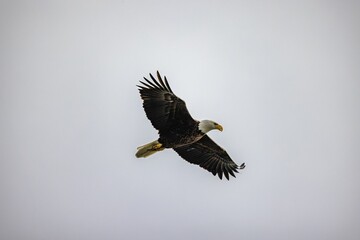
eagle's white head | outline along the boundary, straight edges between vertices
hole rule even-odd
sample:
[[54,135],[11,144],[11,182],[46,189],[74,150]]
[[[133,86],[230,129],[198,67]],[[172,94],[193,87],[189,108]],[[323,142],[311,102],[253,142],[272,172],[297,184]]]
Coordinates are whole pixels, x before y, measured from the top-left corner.
[[210,131],[216,129],[220,130],[218,131],[223,131],[223,127],[219,124],[213,121],[209,120],[203,120],[199,122],[199,126],[198,127],[201,132],[205,134]]

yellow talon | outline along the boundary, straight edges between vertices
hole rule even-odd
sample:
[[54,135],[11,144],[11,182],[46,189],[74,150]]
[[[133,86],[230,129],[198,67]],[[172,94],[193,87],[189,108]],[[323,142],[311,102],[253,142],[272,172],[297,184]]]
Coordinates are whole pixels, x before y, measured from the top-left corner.
[[158,143],[154,145],[152,147],[153,150],[160,150],[162,148],[162,144],[160,143]]

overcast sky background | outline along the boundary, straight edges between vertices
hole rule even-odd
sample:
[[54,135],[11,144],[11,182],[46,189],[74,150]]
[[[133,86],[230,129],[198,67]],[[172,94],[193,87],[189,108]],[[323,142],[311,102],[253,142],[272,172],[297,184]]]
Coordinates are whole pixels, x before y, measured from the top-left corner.
[[[360,14],[360,1],[312,1],[10,1],[0,1],[0,133],[0,239],[176,239],[360,239]],[[167,76],[174,92],[186,101],[189,109],[195,119],[211,119],[223,125],[225,131],[209,133],[216,142],[225,148],[236,163],[246,162],[246,169],[229,181],[220,180],[204,170],[183,160],[171,149],[144,159],[135,159],[136,147],[156,139],[157,133],[146,118],[136,86],[143,76],[157,71]]]

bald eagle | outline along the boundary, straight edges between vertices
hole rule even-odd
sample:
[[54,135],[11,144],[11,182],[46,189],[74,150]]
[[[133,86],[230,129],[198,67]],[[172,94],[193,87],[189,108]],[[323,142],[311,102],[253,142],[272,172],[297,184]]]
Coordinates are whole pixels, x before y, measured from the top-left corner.
[[223,174],[229,181],[229,174],[235,177],[235,172],[245,167],[244,162],[239,166],[232,160],[225,150],[216,144],[206,133],[215,129],[222,131],[223,127],[219,124],[210,120],[206,120],[198,121],[192,118],[186,106],[185,102],[174,94],[166,78],[162,79],[158,71],[157,74],[158,81],[150,74],[151,81],[144,77],[145,82],[140,81],[141,85],[137,85],[143,102],[143,107],[148,118],[151,122],[154,128],[158,129],[159,139],[137,148],[136,158],[145,157],[168,148],[172,148],[183,158],[190,163],[198,165],[203,168],[222,179]]

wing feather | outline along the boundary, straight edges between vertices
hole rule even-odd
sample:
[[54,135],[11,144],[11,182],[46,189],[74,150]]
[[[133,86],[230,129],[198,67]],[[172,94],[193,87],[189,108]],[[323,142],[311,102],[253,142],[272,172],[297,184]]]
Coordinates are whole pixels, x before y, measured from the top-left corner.
[[246,166],[244,163],[239,167],[230,157],[224,149],[219,146],[209,137],[205,135],[198,141],[192,144],[173,149],[180,155],[180,156],[190,163],[198,165],[212,173],[214,175],[218,174],[218,175],[221,180],[223,175],[229,180],[229,174],[235,178],[234,172],[238,172],[237,169],[242,169]]
[[168,90],[172,93],[173,93],[171,88],[170,87],[170,86],[167,80],[166,76],[164,76],[165,83]]
[[144,77],[144,81],[140,81],[141,85],[137,85],[142,99],[143,99],[143,106],[145,111],[148,118],[156,129],[160,131],[165,131],[169,129],[174,126],[185,125],[192,125],[196,123],[196,122],[191,116],[187,109],[185,102],[180,98],[175,95],[172,91],[166,77],[164,77],[164,82],[159,72],[157,70],[157,81],[152,74],[149,74],[152,81]]

